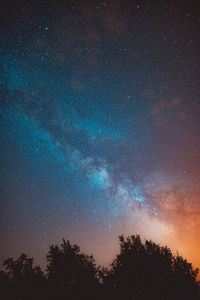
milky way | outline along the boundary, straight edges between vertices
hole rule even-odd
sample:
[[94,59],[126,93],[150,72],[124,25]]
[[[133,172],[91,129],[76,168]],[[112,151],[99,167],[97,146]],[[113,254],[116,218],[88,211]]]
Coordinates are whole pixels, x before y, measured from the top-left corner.
[[117,252],[117,235],[137,234],[168,246],[193,262],[196,266],[200,266],[200,95],[199,87],[200,81],[200,17],[198,6],[180,1],[133,1],[38,1],[1,1],[0,18],[0,88],[1,180],[0,229],[1,241],[0,258],[15,257],[24,252],[35,257],[35,261],[43,266],[49,243],[59,243],[63,237],[79,244],[82,250],[95,256],[97,263],[107,265]]

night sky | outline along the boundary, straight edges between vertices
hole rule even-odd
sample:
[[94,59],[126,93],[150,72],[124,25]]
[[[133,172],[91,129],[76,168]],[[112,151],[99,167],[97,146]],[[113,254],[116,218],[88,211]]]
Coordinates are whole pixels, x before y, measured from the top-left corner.
[[68,239],[73,243],[78,243],[82,251],[95,256],[97,264],[108,265],[118,250],[118,234],[139,234],[144,238],[166,245],[200,267],[200,14],[199,1],[141,1],[122,0],[104,1],[62,1],[48,0],[22,1],[0,0],[0,155],[1,159],[0,170],[1,193],[0,212],[0,258],[17,257],[23,252],[35,257],[35,262],[44,266],[49,244],[60,243],[62,238]]

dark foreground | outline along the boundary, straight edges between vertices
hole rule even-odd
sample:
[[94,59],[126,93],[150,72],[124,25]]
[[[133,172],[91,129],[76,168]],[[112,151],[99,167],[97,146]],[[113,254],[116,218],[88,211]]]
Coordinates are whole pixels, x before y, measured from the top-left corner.
[[200,299],[198,294],[199,290],[199,283],[197,279],[198,273],[198,269],[193,269],[192,264],[189,263],[179,255],[173,255],[170,249],[156,244],[151,241],[142,242],[139,236],[134,235],[126,238],[119,236],[120,246],[120,252],[113,261],[109,269],[96,267],[93,256],[89,256],[82,253],[77,245],[73,245],[68,241],[63,240],[60,246],[56,245],[51,245],[47,257],[47,267],[44,275],[40,267],[33,267],[33,259],[23,254],[16,260],[9,258],[3,262],[4,271],[0,271],[0,300],[7,300],[86,300],[103,299],[107,300],[118,299],[126,300],[130,299],[135,300],[151,299],[156,300],[169,300],[177,299],[186,300]]

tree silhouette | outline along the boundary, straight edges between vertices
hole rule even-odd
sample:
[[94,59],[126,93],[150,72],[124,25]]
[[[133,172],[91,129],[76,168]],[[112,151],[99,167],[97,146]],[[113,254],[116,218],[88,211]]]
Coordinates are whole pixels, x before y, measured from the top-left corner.
[[26,254],[22,254],[17,260],[13,260],[13,258],[9,258],[2,263],[5,268],[5,272],[3,271],[0,272],[0,287],[1,299],[26,300],[38,299],[42,299],[43,295],[43,291],[45,278],[43,273],[39,267],[33,267],[33,258],[29,258]]
[[133,235],[124,239],[124,235],[119,237],[120,243],[120,253],[112,262],[110,270],[104,270],[101,274],[104,290],[104,299],[155,299],[163,300],[172,299],[199,299],[198,292],[199,287],[196,278],[197,278],[198,270],[193,270],[192,265],[178,255],[174,256],[169,248],[160,246],[150,241],[142,242],[139,235]]
[[97,276],[97,271],[94,260],[93,256],[88,256],[84,254],[80,253],[80,248],[76,244],[74,245],[70,244],[70,242],[63,239],[63,241],[60,247],[57,245],[52,245],[47,256],[47,275],[49,295],[49,299],[56,299],[60,300],[65,299],[74,299],[72,300],[81,299],[97,299],[97,291],[99,286]]
[[33,259],[24,254],[15,260],[9,258],[3,262],[5,270],[0,272],[0,299],[5,300],[88,300],[108,299],[111,300],[147,300],[175,300],[179,299],[183,300],[187,299],[194,300],[200,299],[198,294],[199,288],[199,283],[197,280],[198,270],[193,268],[191,264],[178,255],[173,255],[171,251],[168,247],[163,247],[151,241],[142,242],[139,235],[133,235],[128,237],[120,236],[120,252],[112,262],[110,269],[96,267],[93,256],[89,256],[82,253],[77,245],[73,245],[68,241],[63,240],[62,245],[51,245],[47,257],[47,265],[46,274],[45,276],[39,267],[33,267]]
[[7,274],[3,271],[0,271],[0,299],[8,300],[10,299],[9,294],[10,294],[9,289],[9,278]]

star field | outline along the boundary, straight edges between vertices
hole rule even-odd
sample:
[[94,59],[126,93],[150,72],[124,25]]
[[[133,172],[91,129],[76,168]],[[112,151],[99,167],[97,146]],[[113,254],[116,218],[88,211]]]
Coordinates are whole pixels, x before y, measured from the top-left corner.
[[2,243],[0,254],[1,260],[25,252],[34,256],[36,261],[43,265],[48,244],[60,242],[63,237],[78,243],[85,252],[94,254],[98,263],[106,265],[110,262],[117,250],[117,236],[122,233],[127,234],[137,233],[176,250],[200,267],[199,251],[200,247],[200,110],[199,73],[200,16],[197,2],[176,1],[108,1],[9,1],[0,1],[0,124],[1,144],[0,151],[1,163],[0,174],[1,178],[0,233]]

